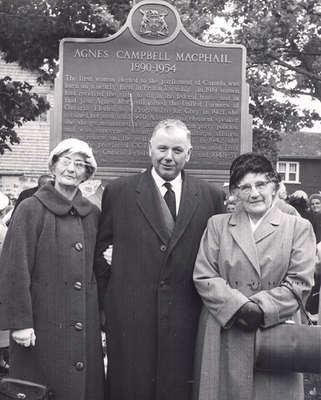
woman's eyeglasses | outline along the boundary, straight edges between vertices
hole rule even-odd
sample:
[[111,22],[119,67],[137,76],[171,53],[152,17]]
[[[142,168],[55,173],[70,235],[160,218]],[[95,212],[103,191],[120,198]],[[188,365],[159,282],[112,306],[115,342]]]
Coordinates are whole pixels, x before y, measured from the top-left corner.
[[74,167],[77,171],[81,171],[85,170],[86,166],[88,166],[88,164],[83,161],[79,160],[75,160],[75,161],[68,157],[64,156],[62,157],[60,157],[59,160],[60,161],[62,166],[67,167],[71,165],[73,162]]
[[258,192],[262,192],[271,181],[258,181],[252,184],[248,184],[238,185],[237,188],[240,189],[241,192],[245,194],[249,194],[251,193],[253,188],[255,188]]

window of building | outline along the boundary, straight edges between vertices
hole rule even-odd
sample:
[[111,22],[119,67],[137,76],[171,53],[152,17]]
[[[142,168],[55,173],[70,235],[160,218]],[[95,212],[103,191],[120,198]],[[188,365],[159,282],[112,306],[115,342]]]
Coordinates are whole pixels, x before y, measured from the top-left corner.
[[299,162],[283,161],[279,161],[277,164],[277,171],[280,175],[282,180],[283,181],[287,183],[300,183],[299,178]]

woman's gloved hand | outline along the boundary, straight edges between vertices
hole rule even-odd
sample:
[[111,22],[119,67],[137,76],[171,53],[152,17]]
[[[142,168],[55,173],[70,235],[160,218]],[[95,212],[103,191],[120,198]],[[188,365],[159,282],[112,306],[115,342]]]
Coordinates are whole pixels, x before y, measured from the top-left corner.
[[20,345],[25,346],[23,347],[35,346],[36,338],[36,336],[33,328],[29,328],[25,329],[17,330],[11,332],[12,337],[15,342]]
[[259,328],[264,321],[264,316],[263,312],[259,306],[253,301],[249,301],[240,308],[236,314],[235,323],[238,327],[245,331],[253,331]]

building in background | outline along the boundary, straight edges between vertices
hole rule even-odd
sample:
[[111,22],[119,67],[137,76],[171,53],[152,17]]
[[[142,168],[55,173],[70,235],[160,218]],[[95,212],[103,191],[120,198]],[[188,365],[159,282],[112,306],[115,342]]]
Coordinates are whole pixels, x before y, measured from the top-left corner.
[[320,178],[321,174],[321,132],[297,132],[290,134],[281,134],[282,141],[278,145],[280,151],[279,156],[279,160],[277,164],[277,170],[280,174],[286,185],[289,195],[297,190],[304,190],[308,195],[321,191],[321,182]]
[[[12,152],[6,151],[4,155],[0,155],[0,189],[10,197],[17,198],[20,192],[25,189],[37,185],[37,180],[40,174],[48,172],[47,163],[49,152],[50,110],[38,116],[37,120],[26,123],[21,127],[15,129],[21,141],[20,144],[12,145]],[[53,89],[50,85],[37,85],[37,75],[20,68],[17,63],[6,64],[0,57],[0,77],[10,76],[13,80],[22,81],[26,81],[33,86],[33,91],[46,98],[51,105],[53,105],[54,94]]]

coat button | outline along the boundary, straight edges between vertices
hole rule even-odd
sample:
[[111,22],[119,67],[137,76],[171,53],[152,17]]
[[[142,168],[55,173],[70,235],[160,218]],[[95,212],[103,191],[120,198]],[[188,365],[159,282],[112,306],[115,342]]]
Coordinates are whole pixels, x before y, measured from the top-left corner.
[[82,362],[77,362],[75,365],[76,370],[81,371],[84,369],[84,363]]
[[82,283],[78,281],[76,282],[75,282],[73,286],[75,290],[81,290],[82,288]]
[[79,331],[83,330],[83,324],[81,322],[77,322],[76,324],[75,322],[74,328],[75,326],[75,330]]
[[72,216],[76,216],[77,214],[76,210],[73,208],[71,208],[69,212],[70,215]]
[[164,252],[167,250],[167,246],[165,245],[161,245],[160,248],[161,251]]
[[261,287],[261,285],[259,281],[252,281],[249,285],[250,289],[253,291],[258,291]]
[[75,249],[78,251],[82,251],[83,247],[82,243],[78,242],[74,244]]

